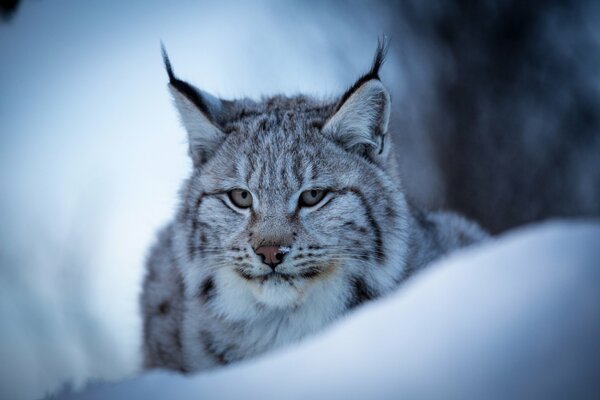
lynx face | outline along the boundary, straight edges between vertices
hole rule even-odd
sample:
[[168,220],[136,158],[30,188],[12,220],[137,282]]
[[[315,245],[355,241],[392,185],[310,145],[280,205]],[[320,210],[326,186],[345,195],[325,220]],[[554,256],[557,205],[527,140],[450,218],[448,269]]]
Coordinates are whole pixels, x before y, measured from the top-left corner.
[[389,115],[389,95],[376,75],[384,55],[381,48],[370,72],[364,76],[341,98],[331,102],[323,102],[304,97],[274,97],[258,102],[248,100],[228,101],[217,99],[176,78],[165,55],[165,60],[171,81],[170,88],[189,136],[190,154],[194,163],[194,171],[184,190],[183,206],[178,220],[186,244],[190,278],[200,289],[230,300],[220,303],[225,315],[246,308],[230,305],[250,293],[254,303],[267,308],[282,309],[299,307],[316,289],[322,296],[333,295],[347,305],[357,301],[356,296],[373,296],[370,286],[381,286],[380,279],[386,279],[385,266],[390,259],[399,257],[402,250],[385,241],[392,232],[402,228],[405,202],[387,172],[393,167],[385,137]]
[[[377,168],[358,154],[351,154],[322,134],[317,119],[306,125],[306,112],[273,111],[264,113],[251,123],[238,124],[238,128],[230,132],[221,147],[189,182],[195,193],[190,199],[188,217],[197,224],[189,233],[190,251],[199,264],[216,270],[226,269],[250,288],[259,302],[276,307],[295,306],[315,282],[337,275],[373,268],[385,257],[381,228],[373,217],[373,210],[363,193],[368,190],[366,182],[383,182]],[[394,205],[390,203],[388,207],[394,211]]]

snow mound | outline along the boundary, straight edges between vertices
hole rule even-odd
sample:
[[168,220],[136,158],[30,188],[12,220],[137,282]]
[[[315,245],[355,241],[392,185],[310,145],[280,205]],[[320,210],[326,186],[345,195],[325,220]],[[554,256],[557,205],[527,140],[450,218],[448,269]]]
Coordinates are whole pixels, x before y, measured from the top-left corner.
[[506,398],[600,398],[600,221],[588,222],[553,222],[518,230],[482,245],[461,251],[421,272],[393,295],[365,306],[332,326],[325,332],[294,346],[230,367],[190,376],[183,376],[166,372],[150,372],[117,384],[93,384],[80,393],[62,393],[60,399],[240,399],[289,399]]

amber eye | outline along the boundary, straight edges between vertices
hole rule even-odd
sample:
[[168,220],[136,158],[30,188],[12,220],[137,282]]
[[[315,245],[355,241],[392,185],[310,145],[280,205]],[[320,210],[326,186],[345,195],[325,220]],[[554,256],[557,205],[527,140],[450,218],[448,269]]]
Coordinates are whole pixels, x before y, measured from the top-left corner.
[[234,205],[240,208],[249,208],[252,204],[252,196],[250,192],[246,190],[242,189],[233,189],[228,192],[229,198]]
[[302,207],[311,207],[317,204],[322,200],[326,193],[326,190],[314,189],[310,189],[312,190],[307,190],[301,193],[299,201],[299,205]]

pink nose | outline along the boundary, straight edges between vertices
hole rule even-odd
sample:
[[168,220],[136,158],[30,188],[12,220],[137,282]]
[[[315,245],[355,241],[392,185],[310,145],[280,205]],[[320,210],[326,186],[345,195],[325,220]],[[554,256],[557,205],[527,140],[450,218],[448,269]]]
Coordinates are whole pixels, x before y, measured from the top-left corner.
[[274,270],[276,266],[282,262],[286,252],[281,252],[281,246],[263,246],[255,249],[255,253],[260,256],[262,256],[262,262],[270,266]]

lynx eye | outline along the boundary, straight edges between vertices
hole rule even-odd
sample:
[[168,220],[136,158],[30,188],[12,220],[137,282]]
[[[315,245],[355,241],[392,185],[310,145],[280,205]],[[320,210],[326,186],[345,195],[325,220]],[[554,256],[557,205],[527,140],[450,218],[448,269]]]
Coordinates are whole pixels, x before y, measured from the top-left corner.
[[302,207],[310,207],[314,206],[320,202],[324,197],[327,191],[316,189],[310,189],[312,190],[307,190],[301,193],[299,201],[299,205]]
[[252,204],[252,196],[250,192],[246,190],[242,189],[233,189],[228,192],[229,198],[234,205],[240,208],[249,208]]

